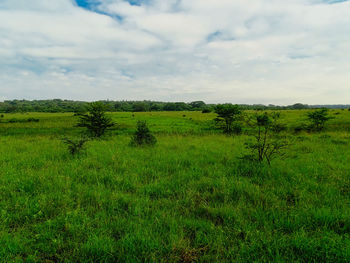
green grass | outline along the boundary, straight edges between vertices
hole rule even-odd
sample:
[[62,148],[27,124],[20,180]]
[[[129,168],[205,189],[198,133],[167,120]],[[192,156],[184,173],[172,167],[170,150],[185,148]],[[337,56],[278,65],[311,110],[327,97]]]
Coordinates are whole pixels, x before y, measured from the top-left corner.
[[[336,118],[328,122],[325,132],[292,134],[289,130],[290,145],[285,157],[275,159],[271,166],[247,163],[239,159],[245,151],[244,144],[248,139],[247,135],[228,137],[213,128],[211,121],[216,115],[196,112],[122,113],[110,114],[119,125],[105,139],[88,142],[86,152],[71,158],[60,137],[77,135],[83,130],[74,126],[77,119],[73,114],[5,114],[4,122],[9,119],[34,117],[41,120],[36,123],[0,123],[0,262],[350,262],[350,111],[330,111]],[[157,137],[158,143],[155,147],[129,147],[130,135],[135,129],[137,120],[146,120]],[[283,111],[282,115],[290,129],[305,119],[306,111]]]

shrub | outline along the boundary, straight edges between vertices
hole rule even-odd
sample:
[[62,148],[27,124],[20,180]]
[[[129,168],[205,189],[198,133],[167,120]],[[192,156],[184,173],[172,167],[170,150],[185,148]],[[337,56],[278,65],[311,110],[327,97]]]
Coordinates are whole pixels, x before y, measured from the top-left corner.
[[229,134],[235,133],[234,132],[233,127],[235,122],[236,123],[239,121],[241,116],[242,116],[240,107],[238,105],[226,104],[220,104],[215,107],[215,113],[219,114],[218,115],[215,119],[216,123],[220,126],[219,127],[223,129],[224,133]]
[[299,124],[293,128],[294,132],[295,133],[299,133],[303,131],[308,131],[309,133],[310,129],[310,126],[304,123],[300,123],[302,124]]
[[84,127],[88,129],[89,134],[93,137],[99,138],[100,137],[104,134],[106,130],[114,126],[116,124],[111,121],[113,120],[107,116],[106,115],[106,107],[103,103],[99,102],[95,102],[90,104],[88,109],[88,113],[84,114],[79,114],[80,119],[77,125],[79,127]]
[[202,110],[202,113],[209,113],[212,111],[208,108],[206,108]]
[[324,128],[325,123],[329,120],[333,118],[328,115],[328,109],[324,108],[317,110],[308,113],[307,115],[308,119],[311,123],[311,127],[315,130],[320,131]]
[[38,119],[31,117],[32,118],[28,118],[27,121],[30,122],[39,122],[39,119]]
[[88,140],[88,138],[83,137],[75,140],[66,138],[63,138],[62,141],[67,145],[69,153],[74,156],[74,155],[78,154],[83,150],[85,149],[85,144]]
[[266,160],[269,165],[271,165],[271,160],[275,157],[284,155],[283,149],[284,150],[288,144],[284,137],[277,135],[276,129],[279,133],[279,129],[275,127],[280,127],[278,121],[281,115],[274,113],[270,114],[266,113],[261,114],[257,114],[250,120],[250,124],[253,128],[255,133],[255,140],[245,143],[246,148],[251,151],[251,153],[242,157],[242,159],[255,161],[260,162]]
[[152,135],[147,125],[146,121],[138,121],[137,124],[137,129],[134,135],[132,136],[130,144],[133,146],[153,145],[155,145],[157,141],[154,135]]

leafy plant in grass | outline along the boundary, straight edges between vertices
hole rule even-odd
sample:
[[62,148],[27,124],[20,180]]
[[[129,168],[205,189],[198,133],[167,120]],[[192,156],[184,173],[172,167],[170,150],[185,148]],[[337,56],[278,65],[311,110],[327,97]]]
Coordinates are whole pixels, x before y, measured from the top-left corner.
[[224,133],[228,134],[239,133],[242,131],[242,128],[237,126],[240,126],[239,120],[240,120],[242,116],[242,112],[239,106],[238,105],[226,104],[220,104],[215,107],[215,111],[218,115],[215,119],[216,123],[220,126],[219,127],[223,129]]
[[79,127],[83,127],[87,128],[88,131],[91,136],[97,138],[101,137],[105,132],[108,129],[114,126],[116,124],[107,116],[106,115],[106,107],[103,103],[99,102],[94,102],[89,105],[88,112],[85,114],[80,114],[78,115],[80,119],[77,125]]
[[153,134],[150,131],[147,125],[146,121],[138,121],[137,124],[137,129],[134,135],[132,136],[130,144],[133,146],[138,146],[149,145],[151,146],[156,144],[157,140]]
[[335,118],[328,115],[328,109],[324,108],[320,109],[307,113],[308,120],[311,122],[311,126],[314,130],[319,131],[323,130],[326,122],[331,119],[333,118]]
[[80,137],[82,138],[76,139],[63,138],[62,141],[67,145],[69,153],[74,156],[75,155],[79,154],[81,151],[85,149],[85,144],[88,140],[88,138],[84,137]]
[[280,117],[279,113],[274,113],[270,114],[266,113],[260,114],[255,114],[253,118],[248,122],[253,129],[254,135],[255,140],[245,143],[246,148],[251,151],[251,154],[246,155],[241,158],[259,162],[260,163],[266,160],[269,165],[271,165],[271,161],[275,156],[284,156],[284,150],[288,144],[285,138],[278,134],[284,129],[282,124],[277,121]]

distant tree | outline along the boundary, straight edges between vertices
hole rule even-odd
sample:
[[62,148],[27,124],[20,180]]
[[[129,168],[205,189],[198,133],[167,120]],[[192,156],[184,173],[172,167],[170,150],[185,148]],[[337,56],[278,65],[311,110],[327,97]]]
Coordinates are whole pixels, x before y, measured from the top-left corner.
[[218,114],[217,118],[214,120],[218,123],[222,123],[224,124],[222,127],[224,131],[224,133],[228,134],[232,134],[234,131],[234,123],[238,121],[240,118],[242,113],[240,108],[238,105],[226,104],[220,104],[215,107],[215,113]]
[[80,118],[77,125],[79,127],[83,127],[87,128],[88,131],[92,137],[100,137],[104,134],[107,129],[112,127],[116,124],[111,121],[113,120],[107,116],[106,115],[106,107],[103,103],[99,102],[95,102],[90,104],[88,108],[88,112],[85,114],[79,114],[79,118]]
[[299,103],[295,103],[297,104],[292,104],[294,105],[290,106],[292,109],[306,109],[310,107],[306,104]]
[[130,144],[133,146],[152,145],[156,144],[157,141],[155,137],[150,131],[147,125],[146,121],[138,121],[137,124],[137,129],[135,133],[132,137]]
[[158,103],[151,103],[150,108],[151,111],[160,111],[161,109],[161,105]]
[[133,105],[133,111],[136,112],[142,112],[149,111],[149,105],[148,105],[144,102],[135,102]]
[[206,106],[206,104],[202,101],[192,101],[194,102],[190,102],[189,105],[190,106],[192,110],[201,110],[205,108]]
[[329,116],[328,113],[329,110],[325,108],[321,108],[323,109],[320,109],[307,113],[308,120],[311,122],[311,127],[316,130],[319,131],[323,129],[326,122],[334,117]]
[[164,111],[176,111],[176,107],[175,103],[168,102],[167,104],[166,102],[163,108]]

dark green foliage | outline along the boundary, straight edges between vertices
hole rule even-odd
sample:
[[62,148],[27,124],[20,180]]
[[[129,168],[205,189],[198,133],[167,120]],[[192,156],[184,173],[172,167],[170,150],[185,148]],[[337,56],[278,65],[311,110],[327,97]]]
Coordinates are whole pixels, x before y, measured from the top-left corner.
[[202,113],[210,113],[211,111],[211,109],[210,108],[206,108],[202,110]]
[[242,113],[240,108],[238,105],[226,104],[220,104],[215,107],[215,111],[218,115],[216,119],[215,120],[220,126],[226,134],[232,134],[234,131],[233,127],[235,122],[239,121],[241,117],[241,113]]
[[146,121],[138,121],[137,124],[137,129],[134,135],[133,135],[130,143],[132,146],[155,145],[157,141],[155,137],[150,131],[147,125]]
[[298,103],[295,104],[290,107],[293,109],[299,110],[302,109],[307,109],[310,107],[306,104]]
[[275,157],[284,155],[284,150],[288,144],[286,140],[282,137],[276,134],[281,132],[281,127],[284,127],[277,121],[280,117],[279,113],[275,113],[269,114],[265,112],[261,114],[256,114],[250,121],[250,126],[254,129],[255,133],[255,140],[250,142],[245,143],[246,148],[252,153],[244,156],[243,159],[255,160],[258,162],[263,162],[265,159],[270,166],[271,160]]
[[69,153],[74,156],[74,155],[78,154],[83,150],[85,149],[85,144],[88,140],[88,138],[84,137],[77,139],[73,139],[63,138],[62,141],[67,145]]
[[39,122],[39,119],[33,118],[31,117],[27,119],[22,119],[12,118],[8,120],[8,123],[18,123],[33,122]]
[[192,101],[194,102],[190,102],[189,105],[190,106],[192,110],[198,110],[198,111],[206,108],[206,106],[205,102],[201,101]]
[[305,131],[309,132],[311,128],[310,125],[303,123],[296,125],[293,129],[294,133],[299,133]]
[[142,112],[149,111],[150,109],[149,105],[144,102],[137,102],[133,104],[133,111],[136,112]]
[[39,119],[34,118],[30,117],[32,118],[28,118],[27,121],[30,122],[39,122]]
[[232,125],[232,134],[236,134],[237,135],[242,134],[243,130],[243,127],[241,123],[239,122],[234,122]]
[[321,109],[320,109],[307,113],[307,116],[310,122],[311,122],[311,126],[314,130],[319,131],[321,131],[324,127],[325,123],[329,120],[333,118],[328,115],[328,109],[324,108],[323,108]]
[[87,128],[88,131],[91,136],[97,138],[101,137],[105,132],[107,129],[112,127],[115,125],[111,119],[110,117],[106,116],[106,107],[103,103],[99,102],[94,102],[89,105],[88,112],[87,114],[79,114],[79,121],[77,125],[79,127],[83,127]]
[[[52,100],[35,100],[31,101],[25,100],[5,100],[4,102],[0,102],[0,112],[10,113],[39,112],[50,112],[54,113],[65,112],[84,113],[89,104],[88,102],[80,101],[63,100],[59,99],[54,99]],[[189,103],[179,102],[140,101],[114,101],[106,100],[100,102],[109,107],[109,111],[115,112],[150,111],[201,111],[208,107],[214,108],[216,104],[207,104],[202,101],[194,101]],[[268,106],[260,104],[255,104],[251,105],[245,104],[241,104],[240,107],[245,110],[285,110],[294,109],[292,110],[315,108],[319,108],[320,105],[311,106],[298,103],[297,104],[285,106],[280,106],[269,104]],[[349,105],[323,105],[329,108],[335,108],[340,109],[349,107]]]

